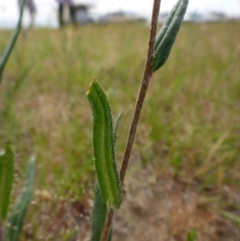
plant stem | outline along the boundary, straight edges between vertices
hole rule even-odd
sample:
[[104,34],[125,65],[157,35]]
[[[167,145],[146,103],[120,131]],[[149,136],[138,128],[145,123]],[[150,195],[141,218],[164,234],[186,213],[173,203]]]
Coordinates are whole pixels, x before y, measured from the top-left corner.
[[[124,180],[124,179],[128,165],[133,145],[137,129],[138,124],[140,117],[143,105],[148,88],[151,78],[153,74],[153,67],[154,49],[155,39],[157,31],[158,19],[161,1],[162,0],[154,0],[153,7],[151,25],[147,57],[146,63],[141,85],[139,91],[136,103],[133,117],[125,149],[125,152],[120,172],[120,178],[122,185]],[[101,241],[107,241],[109,232],[111,228],[113,215],[114,215],[114,210],[109,208],[102,235]]]
[[105,222],[103,229],[102,235],[101,237],[101,241],[107,241],[108,239],[108,238],[112,224],[113,214],[114,216],[114,211],[111,207],[108,211]]
[[123,182],[128,165],[133,145],[137,129],[138,124],[140,117],[143,105],[148,88],[151,78],[153,74],[153,67],[154,49],[155,39],[157,30],[158,20],[159,13],[161,0],[154,0],[153,10],[152,15],[151,25],[149,41],[148,49],[147,58],[145,66],[145,70],[143,76],[141,85],[139,91],[135,107],[135,109],[131,125],[128,137],[127,143],[125,148],[125,152],[120,172],[120,177],[122,184]]

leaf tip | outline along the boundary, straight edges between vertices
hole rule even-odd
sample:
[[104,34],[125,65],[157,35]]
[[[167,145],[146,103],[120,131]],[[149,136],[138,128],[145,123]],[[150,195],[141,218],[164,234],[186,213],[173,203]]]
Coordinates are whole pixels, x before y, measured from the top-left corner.
[[90,90],[94,83],[96,83],[97,79],[96,81],[95,75],[89,85],[89,87],[86,93],[86,97],[87,96],[90,94]]

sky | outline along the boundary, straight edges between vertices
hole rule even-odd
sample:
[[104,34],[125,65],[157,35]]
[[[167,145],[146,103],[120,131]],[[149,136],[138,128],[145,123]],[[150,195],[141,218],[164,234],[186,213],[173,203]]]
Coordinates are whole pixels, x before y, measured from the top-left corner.
[[[150,18],[153,0],[75,0],[76,3],[87,2],[94,3],[95,7],[94,7],[93,11],[97,13],[103,13],[120,10],[132,11]],[[233,16],[240,16],[240,0],[189,0],[188,12],[199,12],[201,13],[213,11],[220,11]],[[57,4],[56,0],[35,0],[37,7],[37,15],[36,22],[38,26],[46,26],[57,27],[57,17],[56,12],[57,8]],[[17,0],[0,0],[0,28],[11,28],[15,26],[18,17]],[[162,0],[161,5],[161,12],[166,12],[170,10],[177,0]],[[27,25],[29,18],[28,14],[29,13],[25,12],[24,20],[24,24]]]

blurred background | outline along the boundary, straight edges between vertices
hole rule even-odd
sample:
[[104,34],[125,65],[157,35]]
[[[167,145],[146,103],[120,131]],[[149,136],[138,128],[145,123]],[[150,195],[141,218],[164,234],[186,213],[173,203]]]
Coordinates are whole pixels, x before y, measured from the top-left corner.
[[[78,19],[79,23],[94,22],[107,22],[111,20],[112,15],[120,15],[129,18],[139,18],[149,20],[151,12],[152,1],[146,0],[131,0],[133,1],[125,0],[118,1],[116,0],[73,0],[76,7],[80,5],[85,5],[87,13],[81,13]],[[227,1],[221,0],[203,0],[201,1],[193,0],[189,2],[188,13],[187,11],[186,20],[201,21],[215,21],[221,18],[240,18],[240,0],[231,0]],[[37,8],[36,23],[36,27],[50,27],[54,28],[58,27],[57,14],[57,0],[35,0],[36,8]],[[17,0],[7,0],[9,1],[0,0],[0,28],[12,28],[15,26],[18,16]],[[162,1],[161,8],[162,16],[160,20],[161,22],[165,18],[167,11],[168,13],[175,2],[174,0],[170,0],[168,1]],[[24,24],[26,27],[29,17],[27,10],[24,19]]]

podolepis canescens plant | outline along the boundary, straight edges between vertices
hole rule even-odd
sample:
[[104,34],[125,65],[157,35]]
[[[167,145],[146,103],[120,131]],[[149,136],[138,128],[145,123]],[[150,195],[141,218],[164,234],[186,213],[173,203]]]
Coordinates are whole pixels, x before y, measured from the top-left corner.
[[142,83],[139,91],[132,123],[127,141],[123,163],[119,174],[115,158],[115,145],[117,140],[115,140],[116,130],[113,126],[112,115],[110,105],[106,95],[99,82],[94,78],[90,84],[87,96],[91,106],[93,118],[93,150],[94,162],[97,179],[93,212],[92,233],[91,241],[110,241],[112,236],[112,218],[114,213],[114,209],[119,209],[122,201],[122,186],[136,132],[137,126],[147,89],[149,83],[153,73],[163,66],[169,55],[183,20],[188,4],[188,0],[179,0],[173,8],[160,31],[155,39],[160,5],[160,0],[155,0],[154,2],[148,53],[145,70]]

